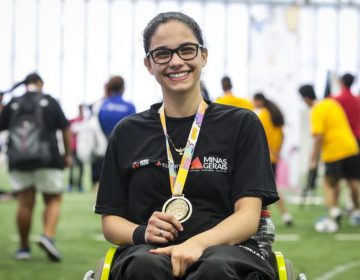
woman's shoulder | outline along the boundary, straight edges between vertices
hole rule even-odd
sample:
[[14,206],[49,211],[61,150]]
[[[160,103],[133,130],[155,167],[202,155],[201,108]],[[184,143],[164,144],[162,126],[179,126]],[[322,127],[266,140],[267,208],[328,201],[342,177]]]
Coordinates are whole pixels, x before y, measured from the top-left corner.
[[126,130],[129,131],[136,133],[140,130],[141,131],[148,131],[152,130],[155,126],[159,125],[159,118],[156,112],[153,108],[150,108],[150,109],[140,112],[129,115],[121,119],[117,125],[115,129],[118,131]]
[[130,125],[134,124],[154,121],[156,119],[156,115],[152,109],[147,109],[147,110],[129,115],[123,118],[121,121],[122,122],[126,125]]

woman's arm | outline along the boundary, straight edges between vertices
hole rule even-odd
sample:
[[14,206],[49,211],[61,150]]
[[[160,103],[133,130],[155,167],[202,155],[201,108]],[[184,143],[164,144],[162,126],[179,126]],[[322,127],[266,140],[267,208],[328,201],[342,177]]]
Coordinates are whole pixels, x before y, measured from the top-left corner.
[[132,240],[133,233],[135,229],[138,225],[131,222],[121,217],[112,215],[102,215],[102,224],[103,234],[106,240],[113,244],[120,245],[129,245],[133,244],[133,238]]
[[310,159],[310,169],[316,169],[318,165],[319,158],[321,150],[321,148],[323,140],[323,136],[320,134],[316,134],[314,135],[313,136],[313,144]]
[[[165,244],[178,236],[178,231],[183,231],[182,225],[178,222],[174,216],[160,212],[155,211],[150,218],[143,232],[139,233],[144,236],[141,243]],[[134,243],[133,237],[135,229],[140,225],[133,223],[122,217],[111,215],[102,215],[102,227],[105,238],[110,242],[117,245],[133,245]]]
[[257,197],[246,197],[236,200],[234,207],[234,213],[221,222],[213,228],[191,238],[206,249],[211,246],[218,245],[226,245],[224,244],[233,245],[245,241],[255,234],[258,228],[261,211],[262,199]]

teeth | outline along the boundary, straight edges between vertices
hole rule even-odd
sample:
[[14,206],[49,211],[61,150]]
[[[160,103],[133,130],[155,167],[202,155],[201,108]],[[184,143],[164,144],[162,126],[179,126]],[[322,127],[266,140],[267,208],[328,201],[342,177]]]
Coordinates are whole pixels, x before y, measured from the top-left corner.
[[178,78],[186,76],[188,73],[186,72],[182,72],[180,73],[175,73],[169,74],[169,77],[174,78]]

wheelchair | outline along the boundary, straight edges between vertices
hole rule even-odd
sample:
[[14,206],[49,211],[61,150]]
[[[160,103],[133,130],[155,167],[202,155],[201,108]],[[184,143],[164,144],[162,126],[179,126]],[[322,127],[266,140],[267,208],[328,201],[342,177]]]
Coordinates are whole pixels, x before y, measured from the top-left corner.
[[[278,251],[274,251],[276,252],[271,252],[270,260],[269,260],[271,264],[274,268],[276,272],[277,276],[275,280],[307,280],[306,276],[300,272],[296,279],[293,270],[293,266],[290,260],[284,258],[283,254]],[[83,280],[109,280],[110,272],[113,262],[116,258],[118,253],[117,247],[110,247],[107,251],[106,255],[99,260],[95,270],[91,270],[86,273]]]

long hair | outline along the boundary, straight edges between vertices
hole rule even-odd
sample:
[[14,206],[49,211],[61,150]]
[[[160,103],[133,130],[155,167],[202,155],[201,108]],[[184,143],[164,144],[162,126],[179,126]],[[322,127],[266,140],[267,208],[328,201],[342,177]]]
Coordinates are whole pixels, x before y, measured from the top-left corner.
[[22,85],[27,85],[35,83],[39,81],[43,83],[43,81],[39,74],[38,75],[35,71],[34,73],[29,73],[31,74],[27,75],[25,79],[21,81],[16,83],[9,89],[3,92],[2,93],[2,94],[7,93],[9,93],[13,91],[17,88]]
[[258,93],[254,95],[254,99],[255,99],[259,100],[263,102],[265,108],[269,111],[271,118],[272,123],[277,127],[282,127],[285,123],[284,116],[283,114],[277,105],[273,102],[265,97],[264,94],[260,93]]

